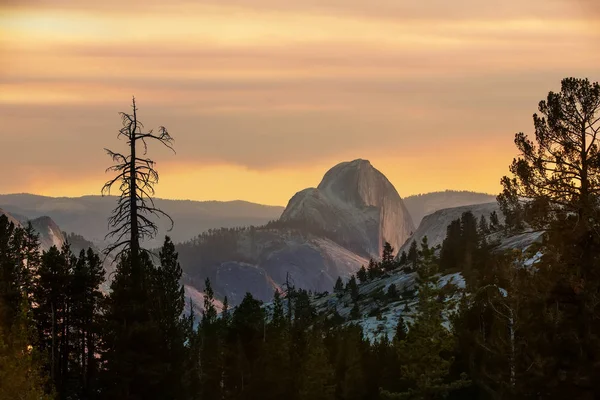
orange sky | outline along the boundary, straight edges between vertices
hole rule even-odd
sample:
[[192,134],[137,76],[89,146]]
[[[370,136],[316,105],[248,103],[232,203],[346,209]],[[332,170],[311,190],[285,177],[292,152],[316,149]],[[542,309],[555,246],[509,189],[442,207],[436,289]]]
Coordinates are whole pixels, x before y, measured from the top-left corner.
[[7,0],[0,2],[0,137],[3,151],[0,160],[0,193],[21,192],[71,196],[99,193],[110,160],[103,152],[103,147],[120,148],[115,136],[120,122],[116,112],[128,110],[131,94],[137,97],[141,120],[149,127],[165,124],[176,139],[177,156],[155,146],[151,150],[162,176],[157,191],[159,197],[221,200],[240,199],[283,206],[296,191],[317,184],[326,170],[338,162],[358,158],[368,159],[390,179],[402,196],[447,188],[499,192],[499,180],[515,154],[512,139],[517,131],[532,132],[531,116],[548,91],[559,89],[560,79],[569,75],[600,80],[600,7],[596,0],[506,0],[500,3],[477,0],[305,0],[301,1],[261,0],[105,0],[98,2],[67,0]]

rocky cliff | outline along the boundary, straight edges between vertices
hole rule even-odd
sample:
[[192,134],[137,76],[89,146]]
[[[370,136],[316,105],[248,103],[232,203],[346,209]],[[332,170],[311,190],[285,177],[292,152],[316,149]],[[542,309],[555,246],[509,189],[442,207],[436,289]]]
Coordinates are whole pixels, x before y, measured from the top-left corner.
[[260,300],[271,300],[274,290],[289,279],[295,286],[316,291],[330,291],[339,276],[347,278],[368,262],[369,257],[379,258],[385,240],[397,248],[404,242],[414,228],[412,220],[397,191],[382,173],[377,170],[367,160],[355,160],[336,165],[326,173],[318,187],[302,190],[291,198],[279,221],[256,228],[232,230],[224,229],[200,236],[194,240],[178,246],[182,264],[190,285],[201,291],[205,277],[210,277],[217,292],[221,297],[228,296],[230,303],[235,305],[248,290]]

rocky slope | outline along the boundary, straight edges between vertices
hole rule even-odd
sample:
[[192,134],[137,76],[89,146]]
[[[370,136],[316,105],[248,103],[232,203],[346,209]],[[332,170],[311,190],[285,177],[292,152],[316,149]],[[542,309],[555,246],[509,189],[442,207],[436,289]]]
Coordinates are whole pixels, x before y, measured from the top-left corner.
[[413,239],[419,244],[424,236],[427,236],[429,245],[433,247],[442,243],[446,235],[446,230],[448,226],[452,221],[460,218],[464,212],[471,211],[478,220],[483,215],[489,220],[490,215],[494,210],[498,214],[501,223],[504,221],[497,202],[492,203],[476,204],[439,210],[431,214],[424,217],[414,233],[400,248],[398,254],[403,251],[407,251]]
[[439,210],[464,206],[471,205],[495,202],[495,195],[466,191],[461,191],[447,190],[445,191],[433,192],[405,197],[403,200],[408,210],[411,215],[416,226],[418,227],[423,217]]
[[[32,226],[39,236],[41,250],[46,251],[53,246],[57,246],[59,248],[64,244],[66,240],[63,233],[55,222],[50,217],[44,216],[30,220]],[[21,216],[17,217],[11,213],[0,209],[0,215],[6,215],[10,222],[13,222],[16,226],[23,227],[27,225],[28,220]]]
[[226,295],[234,306],[248,290],[259,299],[267,301],[271,299],[274,289],[289,279],[298,287],[318,291],[331,290],[338,276],[346,278],[368,262],[368,258],[379,256],[383,243],[387,241],[398,247],[415,227],[394,186],[366,160],[355,160],[337,165],[327,172],[318,187],[307,189],[297,193],[291,200],[278,221],[259,228],[217,231],[178,246],[182,266],[191,285],[202,291],[205,276],[211,277],[216,291],[221,297]]

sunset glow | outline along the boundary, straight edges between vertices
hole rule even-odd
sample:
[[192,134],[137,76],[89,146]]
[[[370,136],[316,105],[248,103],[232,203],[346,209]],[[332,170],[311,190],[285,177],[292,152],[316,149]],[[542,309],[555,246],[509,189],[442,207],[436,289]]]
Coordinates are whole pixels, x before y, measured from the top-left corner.
[[99,193],[109,161],[102,148],[118,148],[119,111],[127,111],[132,94],[138,99],[140,117],[147,127],[166,125],[176,141],[176,156],[159,148],[151,150],[162,178],[157,193],[160,197],[227,200],[240,199],[283,206],[296,191],[318,184],[324,172],[336,163],[355,158],[368,159],[390,179],[402,196],[443,189],[464,189],[497,193],[500,179],[515,154],[512,139],[517,131],[532,132],[531,116],[549,90],[558,90],[561,78],[571,76],[600,80],[600,11],[593,0],[509,0],[502,6],[472,0],[415,2],[382,0],[310,1],[293,4],[273,0],[129,1],[106,0],[90,7],[89,2],[61,0],[30,0],[0,4],[0,133],[5,150],[0,168],[13,171],[0,177],[0,191],[69,196]]

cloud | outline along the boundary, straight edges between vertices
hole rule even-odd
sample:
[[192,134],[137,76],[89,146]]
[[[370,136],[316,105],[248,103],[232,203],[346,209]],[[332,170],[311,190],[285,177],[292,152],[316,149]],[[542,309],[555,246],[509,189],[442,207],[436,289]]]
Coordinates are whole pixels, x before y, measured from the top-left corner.
[[[596,27],[592,1],[576,7],[566,0],[539,0],[492,3],[470,0],[430,2],[346,0],[287,2],[271,0],[184,1],[119,1],[87,2],[60,0],[28,0],[0,6],[0,50],[5,61],[0,67],[0,135],[11,150],[0,159],[0,169],[12,172],[0,175],[0,192],[25,190],[60,180],[59,190],[83,190],[82,181],[102,182],[110,160],[103,154],[103,147],[117,148],[118,111],[126,110],[132,94],[138,98],[141,117],[148,127],[166,125],[176,138],[177,156],[152,148],[152,155],[169,174],[207,179],[207,168],[215,168],[214,175],[231,167],[230,178],[278,176],[280,183],[287,179],[277,171],[298,170],[358,157],[384,160],[393,170],[393,159],[422,163],[423,173],[443,174],[444,162],[465,175],[464,188],[474,167],[464,161],[464,151],[498,151],[486,173],[502,169],[512,158],[512,136],[518,131],[531,131],[531,115],[549,90],[557,90],[563,76],[585,76],[598,81],[600,31]],[[391,175],[410,180],[398,170],[409,164],[399,160]],[[498,177],[489,175],[495,185]]]

